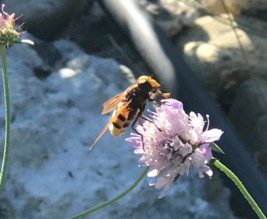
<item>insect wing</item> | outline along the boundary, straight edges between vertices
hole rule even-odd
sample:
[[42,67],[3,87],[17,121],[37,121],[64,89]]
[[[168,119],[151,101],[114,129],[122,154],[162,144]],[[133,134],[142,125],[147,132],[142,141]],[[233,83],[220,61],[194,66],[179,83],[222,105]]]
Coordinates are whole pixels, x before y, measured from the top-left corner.
[[102,115],[103,114],[105,114],[113,110],[115,110],[115,109],[118,105],[121,100],[121,98],[123,95],[123,93],[120,93],[118,94],[106,101],[103,105]]
[[[118,94],[106,101],[103,105],[102,115],[103,114],[105,114],[111,111],[116,109],[121,100],[123,93],[120,93]],[[113,118],[114,117],[111,117],[103,129],[94,142],[90,147],[89,149],[91,149],[104,134],[107,130],[112,122]]]
[[111,117],[103,129],[94,142],[90,147],[89,150],[93,148],[93,147],[97,142],[104,134],[108,129],[110,125],[112,122],[112,117]]

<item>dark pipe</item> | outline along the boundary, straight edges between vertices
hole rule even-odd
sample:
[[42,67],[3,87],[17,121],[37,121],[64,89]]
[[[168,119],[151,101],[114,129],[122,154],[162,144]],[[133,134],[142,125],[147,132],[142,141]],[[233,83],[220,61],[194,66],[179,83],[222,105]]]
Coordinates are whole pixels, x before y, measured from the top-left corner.
[[[150,17],[138,7],[135,1],[131,0],[97,0],[102,7],[133,43],[136,49],[154,74],[158,77],[160,81],[168,91],[172,92],[172,96],[178,98],[183,102],[186,109],[204,114],[209,114],[211,119],[211,127],[216,127],[223,130],[224,134],[219,144],[223,148],[225,155],[219,157],[221,161],[227,165],[234,173],[236,173],[248,190],[265,213],[267,215],[267,180],[257,168],[251,156],[246,150],[244,145],[237,136],[237,134],[228,120],[216,104],[193,74],[187,65],[183,61],[180,54],[176,51],[171,43],[160,28],[154,24]],[[256,218],[255,214],[243,197],[233,184],[227,178],[225,183],[230,187],[235,200],[240,208],[240,213],[248,218]]]

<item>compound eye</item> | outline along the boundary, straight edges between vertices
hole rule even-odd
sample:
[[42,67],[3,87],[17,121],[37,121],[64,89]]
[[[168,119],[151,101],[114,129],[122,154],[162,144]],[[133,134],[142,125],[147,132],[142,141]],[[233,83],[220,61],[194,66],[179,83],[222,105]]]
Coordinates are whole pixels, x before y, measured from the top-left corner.
[[148,81],[144,80],[140,80],[142,81],[139,81],[138,86],[139,88],[145,91],[150,91],[152,89],[151,85]]

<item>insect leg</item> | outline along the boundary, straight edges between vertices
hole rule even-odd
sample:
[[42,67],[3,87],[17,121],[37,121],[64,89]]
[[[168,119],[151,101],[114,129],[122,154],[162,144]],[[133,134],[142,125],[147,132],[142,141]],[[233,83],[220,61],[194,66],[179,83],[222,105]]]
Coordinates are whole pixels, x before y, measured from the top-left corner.
[[142,134],[136,130],[135,126],[137,122],[137,120],[140,124],[141,125],[143,124],[141,120],[139,119],[143,117],[141,116],[143,111],[144,110],[139,110],[131,126],[134,131],[135,132],[139,135],[141,136],[142,149],[145,151],[144,146],[144,142],[143,144],[144,139]]
[[[159,90],[158,89],[155,93],[155,94],[160,96],[164,98],[169,98],[171,94],[169,93],[163,93]],[[156,99],[150,97],[149,96],[148,101],[152,102],[157,106],[159,107],[161,105],[157,103]]]

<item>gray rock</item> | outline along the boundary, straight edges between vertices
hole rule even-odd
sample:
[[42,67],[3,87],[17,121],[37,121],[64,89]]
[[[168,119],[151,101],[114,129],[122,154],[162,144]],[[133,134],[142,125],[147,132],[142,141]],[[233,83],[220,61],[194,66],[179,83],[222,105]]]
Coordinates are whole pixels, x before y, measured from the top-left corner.
[[71,1],[71,0],[58,1],[48,0],[38,0],[40,1],[32,0],[23,0],[19,1],[13,0],[4,0],[3,3],[6,3],[6,12],[15,12],[18,17],[22,15],[21,19],[19,20],[21,23],[26,22],[26,30],[42,39],[50,39],[56,36],[58,36],[61,31],[68,26],[71,20],[75,19],[88,10],[90,6],[92,1],[82,0]]
[[169,0],[161,0],[159,1],[140,1],[142,5],[153,17],[156,23],[164,30],[167,35],[171,37],[178,33],[184,28],[193,25],[194,21],[199,15],[199,11],[194,7],[193,7],[185,2],[181,1]]
[[[246,0],[237,0],[233,1],[224,1],[225,6],[226,4],[227,9],[230,13],[238,15],[243,11],[255,11],[260,10],[267,9],[267,2],[264,0],[256,0],[252,1]],[[225,8],[222,4],[222,1],[220,0],[198,0],[198,1],[202,7],[206,9],[215,13],[227,13],[225,12]]]
[[[204,84],[207,85],[208,89],[217,92],[220,88],[227,89],[234,85],[239,84],[240,75],[242,75],[242,80],[249,77],[262,74],[267,68],[266,57],[266,39],[264,36],[256,35],[256,30],[261,30],[266,29],[267,25],[266,23],[254,19],[240,18],[240,23],[247,27],[247,26],[251,26],[252,30],[246,32],[240,28],[237,29],[237,33],[244,49],[245,57],[243,55],[233,31],[227,19],[219,19],[209,16],[204,16],[195,20],[195,26],[189,30],[180,38],[178,40],[179,47],[183,50],[185,59],[190,66],[196,73]],[[225,79],[226,73],[228,78],[231,77],[231,81]],[[254,34],[253,27],[255,27],[255,32]]]
[[232,106],[230,110],[229,116],[231,120],[247,143],[249,151],[255,155],[261,167],[267,172],[267,164],[266,162],[267,148],[266,144],[267,140],[266,129],[267,131],[267,114],[266,110],[267,102],[267,81],[263,79],[251,79],[244,82],[237,90],[235,98]]

